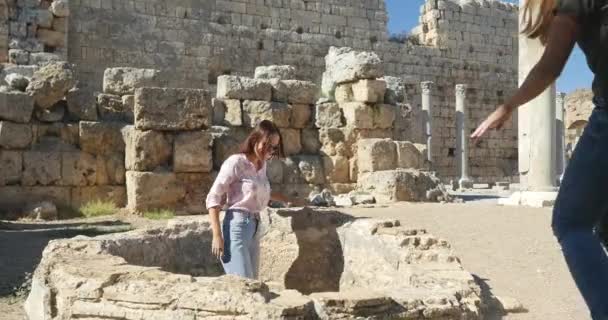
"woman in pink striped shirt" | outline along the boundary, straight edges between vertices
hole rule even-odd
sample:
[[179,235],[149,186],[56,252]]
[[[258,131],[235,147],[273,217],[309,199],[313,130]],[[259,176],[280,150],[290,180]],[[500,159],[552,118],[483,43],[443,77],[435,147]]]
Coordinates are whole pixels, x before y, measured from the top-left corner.
[[[256,237],[259,221],[259,213],[268,206],[269,200],[287,202],[291,202],[288,198],[279,193],[272,193],[266,172],[266,162],[275,156],[284,157],[281,135],[275,124],[267,120],[260,122],[250,134],[241,146],[240,153],[230,156],[222,165],[219,173],[206,199],[206,205],[209,211],[213,234],[212,253],[221,260],[226,273],[254,279],[258,276],[259,241]],[[220,229],[219,214],[221,209],[225,204],[228,208]]]

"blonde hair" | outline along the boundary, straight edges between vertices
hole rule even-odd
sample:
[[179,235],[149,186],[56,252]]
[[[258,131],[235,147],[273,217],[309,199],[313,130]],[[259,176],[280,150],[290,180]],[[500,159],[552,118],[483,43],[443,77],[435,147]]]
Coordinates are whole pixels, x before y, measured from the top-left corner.
[[546,43],[549,28],[554,15],[554,11],[556,7],[556,0],[526,0],[523,6],[522,19],[523,28],[521,33],[532,39],[539,38],[542,43]]

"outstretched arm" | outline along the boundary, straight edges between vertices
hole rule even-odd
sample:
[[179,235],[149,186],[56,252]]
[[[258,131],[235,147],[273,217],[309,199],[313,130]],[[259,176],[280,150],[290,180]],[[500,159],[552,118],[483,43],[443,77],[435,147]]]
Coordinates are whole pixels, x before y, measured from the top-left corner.
[[552,83],[559,77],[572,51],[577,39],[579,28],[576,16],[568,15],[557,15],[551,24],[544,53],[539,61],[530,72],[521,86],[512,97],[507,100],[506,103],[498,107],[476,130],[471,137],[476,140],[480,138],[490,129],[500,129],[511,116],[514,110],[518,107],[530,101],[539,95]]

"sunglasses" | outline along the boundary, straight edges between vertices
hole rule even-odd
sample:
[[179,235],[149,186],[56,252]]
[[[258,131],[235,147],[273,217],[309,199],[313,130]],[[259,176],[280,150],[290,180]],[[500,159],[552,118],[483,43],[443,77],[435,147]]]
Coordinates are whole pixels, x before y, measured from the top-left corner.
[[279,147],[278,143],[277,145],[268,144],[265,146],[265,150],[270,153],[273,157],[278,155],[279,151]]

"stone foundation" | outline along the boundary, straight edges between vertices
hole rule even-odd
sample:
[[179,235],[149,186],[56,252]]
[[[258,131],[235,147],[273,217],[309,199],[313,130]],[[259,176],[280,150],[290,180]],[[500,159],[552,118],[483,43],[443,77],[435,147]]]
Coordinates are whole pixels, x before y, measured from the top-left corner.
[[463,269],[447,242],[420,230],[410,229],[394,221],[359,219],[334,211],[304,210],[269,210],[264,213],[260,230],[261,242],[260,281],[222,275],[222,269],[217,260],[211,256],[211,229],[205,220],[171,220],[166,228],[138,231],[92,238],[80,237],[68,240],[52,241],[44,251],[42,260],[34,275],[31,294],[25,304],[30,320],[52,319],[201,319],[349,319],[363,317],[370,319],[402,318],[407,319],[482,319],[480,291],[472,276]]

